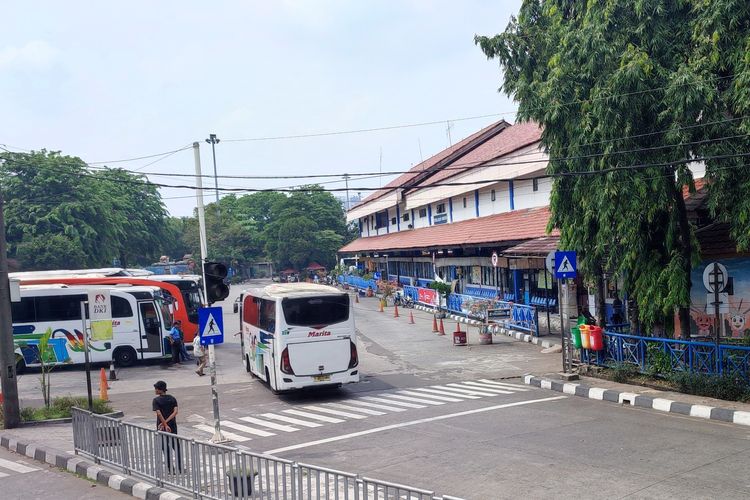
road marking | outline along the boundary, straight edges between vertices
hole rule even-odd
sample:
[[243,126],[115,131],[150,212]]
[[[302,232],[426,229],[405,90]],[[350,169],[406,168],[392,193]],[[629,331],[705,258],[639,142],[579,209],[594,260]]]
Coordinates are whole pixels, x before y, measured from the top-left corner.
[[464,384],[468,385],[482,389],[500,389],[513,391],[520,392],[526,392],[530,389],[523,387],[518,387],[510,384],[506,385],[497,385],[484,383],[480,382],[470,381],[465,381]]
[[397,401],[376,397],[366,396],[361,398],[369,401],[382,402],[380,403],[392,404],[402,406],[409,408],[425,408],[425,406],[416,404]]
[[269,437],[277,434],[270,432],[257,429],[240,424],[230,421],[221,421],[221,426],[227,427],[250,434],[256,435],[262,437]]
[[398,391],[398,394],[401,394],[409,396],[414,396],[422,398],[422,397],[446,402],[459,402],[464,400],[453,397],[449,397],[430,394],[425,393],[421,392],[403,391]]
[[465,391],[469,394],[488,396],[495,396],[502,393],[507,394],[511,394],[511,391],[497,392],[494,391],[490,392],[489,390],[485,391],[481,391],[475,388],[467,387],[459,384],[453,383],[451,384],[447,384],[449,387]]
[[567,399],[567,396],[557,396],[545,398],[509,403],[443,415],[390,425],[333,437],[289,446],[266,451],[263,453],[273,455],[284,452],[353,438],[362,436],[416,425],[459,417],[501,409],[538,403]]
[[283,410],[283,412],[312,419],[329,423],[340,423],[345,421],[343,420],[334,418],[315,414],[298,410],[290,409],[286,409],[288,410]]
[[310,405],[305,407],[305,409],[313,411],[325,413],[343,417],[351,418],[356,419],[363,419],[368,418],[361,414],[357,414],[343,411],[335,410],[318,406]]
[[270,413],[260,414],[260,416],[271,419],[285,422],[306,427],[311,428],[320,427],[321,424],[316,423],[298,419],[291,417]]
[[266,421],[252,417],[239,417],[239,420],[258,425],[268,427],[268,428],[285,432],[294,432],[299,430],[297,428],[281,424]]
[[478,382],[487,384],[492,385],[498,385],[502,387],[506,386],[521,389],[525,391],[529,390],[526,386],[504,382],[495,381],[487,379],[480,379]]
[[26,466],[22,464],[4,459],[0,458],[0,467],[11,470],[15,472],[22,473],[26,473],[35,471],[39,470],[39,469]]
[[495,393],[483,392],[468,388],[462,388],[443,386],[434,386],[442,390],[451,391],[458,394],[477,396],[483,396],[487,397],[498,396]]
[[364,408],[358,408],[355,406],[350,406],[345,404],[333,403],[327,403],[326,406],[330,406],[336,408],[344,410],[350,410],[376,416],[384,415],[387,413],[383,412]]
[[388,411],[399,412],[406,411],[406,408],[400,408],[386,405],[367,402],[361,400],[361,398],[356,399],[348,400],[347,399],[347,403],[352,405],[363,406],[374,408],[383,409]]
[[451,392],[444,390],[440,390],[429,388],[423,388],[413,388],[412,390],[416,391],[433,393],[447,396],[463,398],[468,399],[480,399],[480,397],[472,395],[464,394],[460,394],[456,392]]
[[480,387],[473,386],[466,382],[461,383],[456,385],[469,390],[479,390],[483,392],[488,392],[498,394],[512,394],[514,391],[508,388],[502,389],[497,387],[491,388],[482,386]]
[[393,398],[412,402],[417,403],[424,403],[430,405],[441,405],[446,403],[438,401],[417,398],[407,396],[403,396],[398,394],[383,394],[382,396],[388,399]]
[[[251,440],[251,438],[228,432],[222,431],[223,436],[230,440],[238,442],[242,442]],[[203,424],[198,425],[192,426],[197,429],[202,430],[209,433],[213,435],[215,431],[214,427],[207,425]]]

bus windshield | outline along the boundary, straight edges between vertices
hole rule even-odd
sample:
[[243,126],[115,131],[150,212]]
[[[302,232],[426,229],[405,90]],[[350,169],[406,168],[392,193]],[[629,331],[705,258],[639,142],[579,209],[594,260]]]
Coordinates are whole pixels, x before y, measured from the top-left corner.
[[286,323],[291,326],[316,327],[321,327],[346,321],[349,317],[349,299],[347,295],[323,295],[319,296],[292,298],[285,298],[282,302],[282,307]]

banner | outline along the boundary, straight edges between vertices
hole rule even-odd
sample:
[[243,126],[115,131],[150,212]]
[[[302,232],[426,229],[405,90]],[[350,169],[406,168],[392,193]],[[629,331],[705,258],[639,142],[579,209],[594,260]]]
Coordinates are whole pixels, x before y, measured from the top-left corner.
[[437,293],[434,289],[420,288],[418,290],[418,301],[425,304],[432,305],[437,305]]
[[89,315],[92,341],[103,341],[112,340],[113,336],[111,296],[109,290],[100,289],[88,291]]

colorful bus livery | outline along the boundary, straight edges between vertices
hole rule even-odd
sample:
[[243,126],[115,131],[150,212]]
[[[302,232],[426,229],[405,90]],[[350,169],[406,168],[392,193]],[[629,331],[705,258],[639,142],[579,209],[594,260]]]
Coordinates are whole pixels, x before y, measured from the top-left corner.
[[[27,367],[40,366],[39,342],[49,332],[49,348],[44,362],[55,364],[76,364],[84,362],[84,338],[80,305],[88,296],[86,287],[70,287],[63,285],[21,286],[21,301],[12,303],[13,336],[15,348],[17,369],[20,373]],[[106,341],[89,341],[89,353],[92,362],[114,362],[120,366],[131,366],[136,360],[162,357],[165,353],[164,340],[171,328],[172,318],[160,287],[124,287],[97,287],[110,289],[112,308],[113,339]]]

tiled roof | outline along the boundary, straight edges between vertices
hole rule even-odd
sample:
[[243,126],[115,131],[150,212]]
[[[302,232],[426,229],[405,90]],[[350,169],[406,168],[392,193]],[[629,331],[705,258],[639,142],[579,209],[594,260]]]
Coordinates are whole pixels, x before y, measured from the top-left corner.
[[513,211],[449,224],[444,224],[372,237],[359,238],[340,249],[339,253],[353,253],[390,250],[421,249],[493,243],[502,243],[511,244],[547,235],[546,230],[550,215],[548,206]]
[[509,248],[502,251],[503,255],[526,256],[545,256],[551,251],[557,250],[560,240],[559,236],[555,235],[553,236],[544,236],[530,240],[524,242]]

